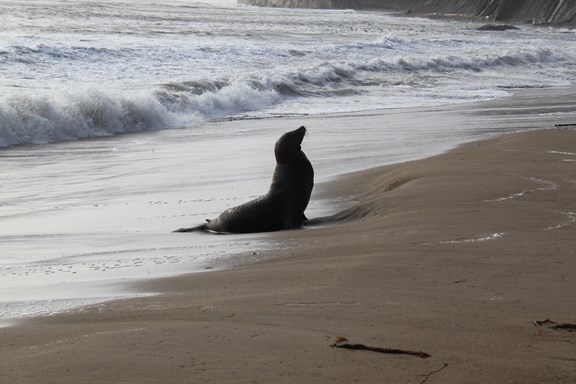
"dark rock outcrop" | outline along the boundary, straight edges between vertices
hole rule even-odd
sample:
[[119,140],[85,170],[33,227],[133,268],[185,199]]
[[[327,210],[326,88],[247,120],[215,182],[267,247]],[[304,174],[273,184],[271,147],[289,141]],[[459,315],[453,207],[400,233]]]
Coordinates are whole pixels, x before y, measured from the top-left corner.
[[499,31],[514,30],[518,30],[519,28],[515,26],[511,25],[501,24],[487,24],[477,28],[477,29],[481,31]]

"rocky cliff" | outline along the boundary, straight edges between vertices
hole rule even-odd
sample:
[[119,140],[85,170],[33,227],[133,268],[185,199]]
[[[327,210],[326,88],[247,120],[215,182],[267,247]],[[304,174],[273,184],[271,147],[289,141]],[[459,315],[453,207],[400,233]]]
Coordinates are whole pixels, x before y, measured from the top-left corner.
[[576,24],[576,0],[421,0],[413,10],[418,13],[450,14],[473,17],[479,17],[494,20],[505,20],[523,22],[546,23],[558,24],[567,23]]
[[257,6],[294,8],[337,9],[371,9],[394,10],[406,11],[417,4],[422,0],[238,0],[238,2]]
[[258,6],[312,8],[351,9],[376,9],[402,11],[411,11],[412,13],[423,14],[448,15],[506,21],[561,24],[576,24],[576,0],[238,0],[239,2]]

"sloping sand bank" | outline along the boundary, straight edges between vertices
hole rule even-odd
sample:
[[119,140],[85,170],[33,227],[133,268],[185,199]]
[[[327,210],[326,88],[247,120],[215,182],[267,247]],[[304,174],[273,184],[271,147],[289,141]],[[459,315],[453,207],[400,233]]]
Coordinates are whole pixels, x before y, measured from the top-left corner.
[[[570,383],[576,381],[576,334],[566,329],[552,329],[550,324],[535,326],[533,321],[549,319],[562,323],[576,323],[576,130],[552,129],[510,135],[487,141],[471,143],[449,153],[424,160],[370,170],[345,177],[321,189],[333,196],[358,196],[349,201],[346,216],[350,221],[331,226],[270,234],[283,246],[266,261],[229,270],[154,281],[154,288],[166,294],[148,298],[114,302],[72,314],[30,320],[20,326],[2,329],[0,383],[394,383],[503,383]],[[352,343],[427,352],[430,358],[330,348],[337,337],[346,337]]]

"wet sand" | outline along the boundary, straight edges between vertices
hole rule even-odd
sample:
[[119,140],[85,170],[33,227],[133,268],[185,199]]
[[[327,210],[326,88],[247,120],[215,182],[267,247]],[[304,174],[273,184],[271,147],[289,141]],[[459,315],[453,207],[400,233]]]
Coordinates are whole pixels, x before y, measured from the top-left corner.
[[[576,132],[572,129],[548,129],[514,134],[468,144],[440,156],[354,173],[317,187],[317,197],[339,199],[345,221],[330,226],[262,235],[282,245],[278,250],[260,252],[261,262],[238,265],[227,270],[142,282],[143,290],[163,292],[156,296],[108,303],[72,313],[28,320],[17,326],[2,329],[0,383],[184,383],[353,383],[487,383],[491,382],[568,383],[576,381],[576,334],[566,329],[552,329],[551,324],[535,325],[533,321],[549,319],[563,323],[576,323]],[[338,337],[370,346],[427,352],[429,358],[330,347]],[[502,103],[483,113],[506,115],[508,110]],[[549,116],[549,127],[554,127],[555,117]]]

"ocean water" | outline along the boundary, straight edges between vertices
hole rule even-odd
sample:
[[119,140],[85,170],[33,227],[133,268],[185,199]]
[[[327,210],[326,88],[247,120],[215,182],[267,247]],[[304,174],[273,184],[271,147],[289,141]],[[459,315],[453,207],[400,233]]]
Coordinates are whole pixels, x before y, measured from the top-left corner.
[[[0,267],[0,320],[49,313],[118,297],[135,295],[129,285],[142,279],[226,267],[240,262],[235,254],[252,255],[249,259],[262,260],[275,246],[266,235],[214,236],[171,234],[172,229],[193,225],[265,192],[274,166],[271,148],[281,133],[305,123],[311,132],[302,146],[314,164],[320,183],[342,173],[437,153],[462,142],[495,133],[485,126],[464,121],[447,125],[412,111],[415,106],[439,113],[443,106],[507,97],[517,90],[572,86],[576,80],[576,33],[569,29],[522,26],[520,30],[495,33],[477,31],[478,24],[402,17],[375,12],[281,9],[266,9],[235,5],[234,1],[135,1],[8,0],[0,2]],[[371,123],[349,129],[353,122],[386,112],[386,124]],[[311,203],[309,217],[328,211],[330,202]],[[512,122],[509,131],[520,128]],[[407,125],[408,115],[416,123]]]

